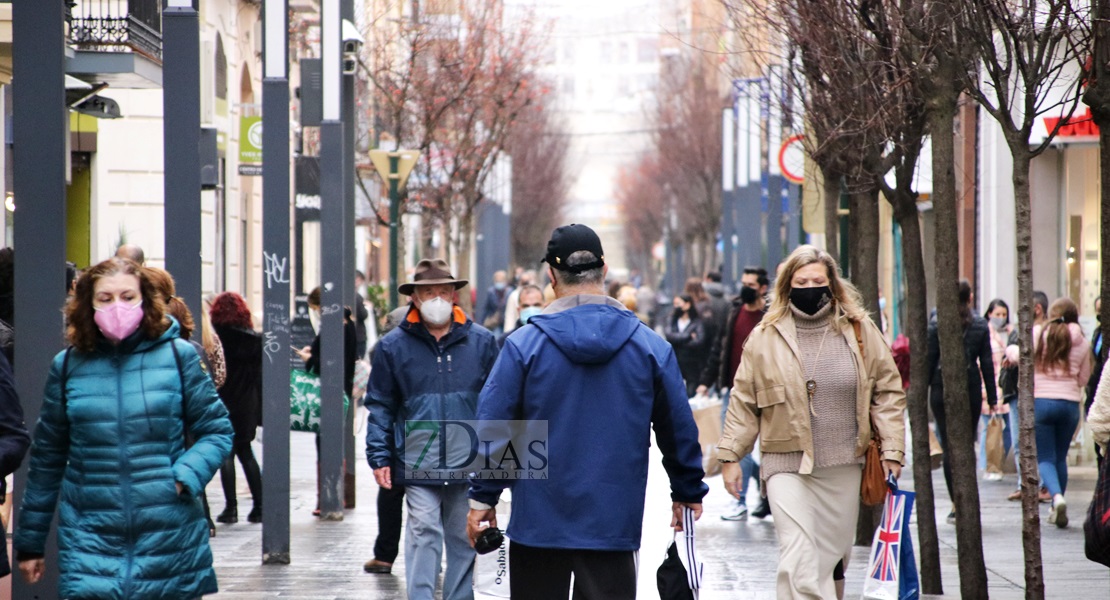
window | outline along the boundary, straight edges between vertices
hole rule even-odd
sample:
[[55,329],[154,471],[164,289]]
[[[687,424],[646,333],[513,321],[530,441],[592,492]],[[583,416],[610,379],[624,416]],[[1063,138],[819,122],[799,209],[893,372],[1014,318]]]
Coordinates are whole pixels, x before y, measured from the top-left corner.
[[642,63],[658,61],[658,39],[653,37],[651,38],[642,38],[637,41],[637,61]]
[[575,94],[575,80],[574,76],[567,75],[562,78],[562,90],[561,90],[564,95],[573,97]]

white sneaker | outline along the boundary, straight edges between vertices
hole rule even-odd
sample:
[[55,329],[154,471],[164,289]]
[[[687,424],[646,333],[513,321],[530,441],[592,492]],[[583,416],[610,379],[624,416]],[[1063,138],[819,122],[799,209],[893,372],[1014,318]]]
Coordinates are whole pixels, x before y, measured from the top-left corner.
[[1050,524],[1054,524],[1059,528],[1066,528],[1068,524],[1067,510],[1067,504],[1063,494],[1056,494],[1053,498],[1053,502],[1049,512],[1048,521]]
[[1000,481],[1003,479],[1003,475],[1001,473],[989,472],[984,475],[984,481]]
[[721,515],[720,519],[727,521],[739,521],[746,520],[748,516],[748,510],[745,503],[737,503],[733,512],[727,514]]

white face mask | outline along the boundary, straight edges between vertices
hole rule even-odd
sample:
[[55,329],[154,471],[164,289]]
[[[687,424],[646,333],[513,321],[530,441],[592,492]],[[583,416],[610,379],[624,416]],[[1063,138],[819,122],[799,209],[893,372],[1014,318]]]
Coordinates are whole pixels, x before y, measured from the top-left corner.
[[419,309],[422,318],[429,324],[435,326],[441,326],[446,324],[450,321],[453,311],[453,304],[439,296],[428,300],[423,301]]
[[309,308],[309,319],[314,332],[318,333],[320,329],[321,319],[321,315],[319,310]]

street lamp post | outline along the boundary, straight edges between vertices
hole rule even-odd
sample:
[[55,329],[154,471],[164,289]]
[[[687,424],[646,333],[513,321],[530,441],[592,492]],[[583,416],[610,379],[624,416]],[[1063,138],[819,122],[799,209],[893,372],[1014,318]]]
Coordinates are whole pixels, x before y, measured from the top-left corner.
[[387,151],[383,150],[372,150],[369,155],[379,174],[388,185],[390,204],[390,219],[389,223],[390,235],[390,263],[389,296],[391,309],[395,309],[398,305],[399,247],[398,232],[398,223],[400,215],[400,198],[408,177],[419,156],[418,152],[410,150]]
[[389,223],[390,241],[390,278],[389,283],[390,305],[391,310],[397,308],[399,300],[398,293],[398,267],[399,253],[398,228],[400,198],[399,181],[397,177],[399,157],[394,155],[389,155],[389,164],[388,176],[390,211]]
[[344,225],[344,125],[342,119],[341,28],[340,0],[323,0],[321,9],[323,104],[323,119],[320,130],[321,229],[331,235],[339,236],[321,244],[321,349],[320,488],[320,515],[323,520],[343,520],[344,394],[344,305],[350,300],[342,295],[343,259],[342,229]]
[[266,476],[263,480],[263,496],[265,503],[263,513],[262,560],[263,564],[290,564],[290,509],[288,500],[290,491],[289,376],[290,370],[289,351],[291,334],[290,309],[290,265],[289,105],[287,0],[265,0],[263,18],[264,29],[263,100],[263,257],[265,262],[263,293],[263,341],[265,357],[263,364],[263,463],[266,467]]
[[[19,247],[14,269],[15,286],[14,313],[18,321],[15,333],[20,368],[15,369],[15,386],[20,397],[26,423],[33,427],[40,415],[44,388],[52,358],[63,346],[60,309],[66,300],[63,283],[66,248],[65,228],[66,128],[64,77],[63,2],[16,1],[12,6],[13,22],[19,25],[13,29],[13,79],[19,83],[13,87],[14,203],[14,243]],[[57,598],[58,569],[56,535],[53,531],[46,542],[46,571],[41,581],[32,588],[19,574],[11,577],[14,598]],[[19,508],[25,487],[29,460],[24,460],[15,477],[13,505]],[[18,508],[14,514],[17,525],[21,517]]]
[[166,269],[174,276],[177,292],[195,315],[201,310],[201,192],[200,137],[201,133],[200,96],[199,16],[193,0],[165,0],[163,15],[163,77],[164,187],[164,252]]

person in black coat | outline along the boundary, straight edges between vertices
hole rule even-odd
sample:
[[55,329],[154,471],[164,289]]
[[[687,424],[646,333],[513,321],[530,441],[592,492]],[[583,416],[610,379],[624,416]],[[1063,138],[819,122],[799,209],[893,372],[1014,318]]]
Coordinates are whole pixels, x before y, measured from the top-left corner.
[[[348,399],[353,395],[353,381],[357,359],[357,351],[356,326],[350,307],[344,307],[343,329],[344,335],[344,356],[343,360],[344,372],[344,390]],[[318,330],[311,344],[307,349],[296,351],[299,357],[304,361],[306,371],[313,374],[320,375],[321,354],[321,336]],[[308,295],[308,302],[310,313],[321,314],[321,287],[316,287]],[[320,489],[319,472],[318,468],[317,504],[313,512],[313,516],[321,516],[319,496]],[[316,436],[317,462],[319,466],[319,432]],[[345,508],[351,508],[349,504],[345,502]]]
[[220,474],[226,502],[224,511],[215,519],[222,523],[234,523],[238,521],[234,458],[237,457],[243,469],[252,496],[253,506],[246,520],[252,523],[260,523],[262,518],[262,489],[261,472],[251,446],[261,422],[262,404],[262,336],[253,330],[250,312],[243,298],[235,292],[223,292],[213,300],[210,316],[212,324],[222,344],[226,367],[226,380],[218,391],[227,408],[234,431],[233,452],[221,467]]
[[[997,390],[990,336],[989,324],[986,319],[971,312],[971,287],[967,279],[959,282],[959,307],[964,335],[964,347],[967,364],[967,380],[968,424],[974,441],[976,428],[980,417],[983,397],[984,381],[993,382],[985,387],[988,405],[993,414],[997,405]],[[943,383],[940,365],[940,347],[937,321],[934,315],[928,327],[928,355],[930,379],[930,403],[936,420],[937,438],[944,450],[943,461],[943,470],[950,498],[953,498],[943,390]],[[953,511],[947,518],[953,524],[955,516]]]
[[[23,411],[14,384],[14,377],[10,364],[4,355],[0,353],[0,499],[4,499],[7,493],[4,479],[18,469],[31,443],[30,435],[24,423]],[[7,552],[7,545],[0,545],[0,578],[11,573]]]
[[709,353],[711,340],[707,337],[705,324],[691,296],[685,294],[674,298],[672,315],[667,328],[665,337],[674,349],[679,367],[686,384],[688,398],[694,396],[699,383],[699,377]]

